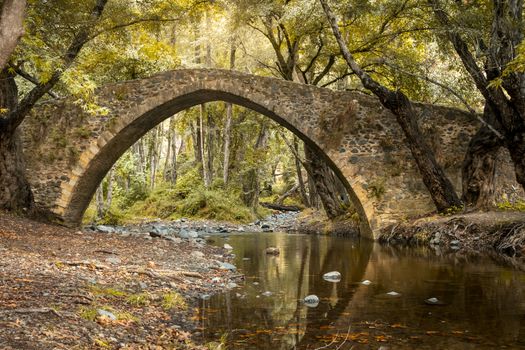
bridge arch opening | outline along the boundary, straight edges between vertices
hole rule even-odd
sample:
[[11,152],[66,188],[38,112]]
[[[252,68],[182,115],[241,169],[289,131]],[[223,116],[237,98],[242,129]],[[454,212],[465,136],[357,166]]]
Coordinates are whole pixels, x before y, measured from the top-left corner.
[[[111,131],[102,134],[97,141],[96,151],[91,150],[92,156],[90,160],[81,165],[81,169],[76,171],[78,175],[71,189],[62,200],[65,206],[62,216],[66,224],[73,225],[80,223],[89,204],[95,193],[97,188],[111,168],[128,149],[148,132],[165,120],[182,111],[201,104],[220,101],[234,104],[254,111],[268,117],[289,130],[324,158],[326,162],[345,187],[354,208],[359,217],[360,235],[372,239],[372,231],[363,205],[354,191],[348,180],[334,162],[318,144],[289,121],[290,118],[281,115],[262,104],[240,95],[218,90],[206,89],[199,89],[194,91],[183,94],[154,106],[146,111],[130,118],[129,122],[117,121],[121,126],[113,127]],[[276,101],[268,101],[269,105]]]

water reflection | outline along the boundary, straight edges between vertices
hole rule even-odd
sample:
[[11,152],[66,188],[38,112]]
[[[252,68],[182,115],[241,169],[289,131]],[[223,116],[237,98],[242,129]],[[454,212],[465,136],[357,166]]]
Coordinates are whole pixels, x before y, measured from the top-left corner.
[[[416,349],[427,348],[472,349],[503,347],[525,349],[525,273],[493,264],[490,259],[481,257],[473,258],[457,254],[440,257],[423,249],[397,249],[379,246],[369,242],[327,237],[262,233],[230,236],[228,243],[234,247],[237,267],[247,276],[244,286],[204,301],[199,311],[202,333],[207,340],[214,340],[227,333],[230,349],[313,349],[331,344],[330,349],[376,349],[382,347]],[[322,300],[317,308],[309,308],[302,303],[302,298],[314,293]],[[342,272],[341,282],[334,283],[323,280],[322,275],[330,271]],[[279,247],[282,253],[277,257],[264,254],[264,249],[271,246]],[[427,298],[437,298],[444,305],[434,306],[424,303]],[[360,284],[364,280],[373,281],[370,285]],[[398,292],[398,296],[387,295],[391,291]],[[217,238],[217,244],[222,245],[224,241]],[[263,292],[272,292],[267,297]]]

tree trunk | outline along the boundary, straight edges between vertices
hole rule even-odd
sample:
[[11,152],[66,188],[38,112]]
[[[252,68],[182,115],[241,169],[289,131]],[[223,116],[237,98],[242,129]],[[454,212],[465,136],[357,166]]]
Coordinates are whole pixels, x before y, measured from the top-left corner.
[[200,141],[200,156],[202,167],[202,175],[205,188],[209,188],[211,183],[210,180],[210,175],[208,171],[208,165],[206,157],[205,146],[206,135],[208,134],[205,129],[204,121],[204,117],[206,113],[206,109],[205,104],[201,104],[199,110],[199,129],[200,133],[199,137]]
[[212,114],[209,109],[206,113],[207,117],[206,130],[207,130],[206,135],[206,141],[207,145],[206,149],[207,153],[206,162],[206,173],[207,177],[206,181],[207,185],[206,187],[210,187],[213,183],[214,173],[213,165],[214,161],[214,135],[213,131],[215,128],[214,122],[212,116]]
[[423,138],[416,118],[417,114],[410,100],[401,91],[393,91],[385,87],[370,77],[357,63],[346,45],[338,26],[336,18],[326,0],[320,0],[323,9],[330,23],[333,33],[340,48],[344,58],[350,68],[359,78],[365,88],[373,92],[379,99],[382,104],[394,114],[405,135],[408,146],[420,172],[423,181],[431,196],[436,207],[439,212],[443,212],[452,207],[461,207],[462,203],[456,193],[451,182],[446,176],[442,168],[437,162],[434,154],[432,150]]
[[[494,183],[496,164],[498,152],[503,145],[503,141],[492,131],[486,126],[482,126],[470,141],[463,163],[462,170],[462,184],[463,200],[466,205],[479,209],[489,209],[494,203],[494,197],[495,183]],[[492,123],[494,119],[488,106],[485,106],[484,119]]]
[[226,107],[226,118],[224,130],[224,153],[223,174],[223,178],[224,186],[228,184],[229,175],[230,157],[231,132],[232,116],[232,104],[227,102]]
[[25,169],[21,144],[18,131],[13,135],[6,135],[0,134],[0,209],[29,212],[34,208],[33,196],[29,184],[25,176]]
[[114,170],[115,169],[111,168],[107,176],[108,181],[107,186],[107,193],[106,197],[105,206],[104,208],[106,212],[110,210],[112,204],[113,196],[113,188],[114,174]]
[[5,68],[9,60],[12,53],[15,49],[21,36],[23,35],[24,31],[23,21],[25,16],[26,0],[2,0],[0,23],[0,70]]
[[[229,176],[230,156],[231,135],[231,131],[233,112],[233,105],[230,103],[226,103],[226,118],[224,132],[224,154],[223,175],[223,179],[224,185],[227,185]],[[233,70],[235,66],[236,51],[236,47],[235,38],[231,37],[230,58],[230,70]]]
[[96,207],[97,219],[101,219],[105,216],[104,199],[103,187],[103,183],[101,183],[98,187],[96,191]]
[[[25,176],[25,168],[21,143],[18,131],[11,134],[5,132],[3,126],[4,124],[3,113],[0,111],[0,208],[5,210],[26,211],[34,209],[33,196],[28,182]],[[0,74],[0,110],[5,110],[9,111],[16,107],[18,99],[18,90],[13,76],[5,69]]]
[[167,134],[166,136],[167,140],[166,154],[164,164],[163,173],[163,177],[164,181],[170,181],[170,177],[169,170],[171,158],[172,142],[174,141],[172,135],[174,132],[172,128],[173,118],[170,121]]
[[295,166],[298,180],[299,190],[301,196],[301,200],[303,204],[307,207],[311,207],[308,197],[307,197],[305,185],[302,174],[302,168],[301,163],[299,157],[299,143],[297,138],[294,134],[293,138],[294,156],[295,162]]
[[341,200],[336,188],[334,178],[331,170],[326,164],[319,154],[306,145],[305,146],[305,153],[309,163],[310,171],[310,175],[313,179],[316,186],[316,189],[324,209],[329,219],[333,219],[346,213],[346,210],[344,204]]
[[522,187],[525,191],[525,132],[516,133],[512,139],[507,140],[508,148],[512,160],[513,160],[515,168],[516,178],[517,181]]
[[[242,196],[243,203],[247,206],[251,208],[254,213],[258,205],[259,196],[260,188],[258,172],[258,168],[253,168],[248,170],[243,177],[242,186],[243,191]],[[267,137],[267,130],[266,125],[262,125],[256,142],[253,149],[257,150],[265,146]]]

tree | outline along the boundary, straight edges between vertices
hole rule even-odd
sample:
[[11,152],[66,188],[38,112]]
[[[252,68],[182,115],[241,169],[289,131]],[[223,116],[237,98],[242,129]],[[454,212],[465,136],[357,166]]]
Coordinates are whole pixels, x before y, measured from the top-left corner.
[[[446,12],[444,7],[439,0],[427,0],[441,26],[446,29],[446,36],[478,90],[485,100],[490,114],[494,116],[494,127],[503,137],[503,142],[509,151],[514,164],[517,182],[525,189],[525,95],[523,88],[525,81],[525,72],[514,69],[523,39],[523,0],[512,1],[498,0],[482,2],[481,8],[483,12],[476,15],[476,21],[464,21],[467,14],[472,12],[471,8],[461,3],[450,3],[450,8],[455,11],[456,21],[451,14]],[[486,134],[485,140],[478,143],[479,148],[485,149],[492,154],[493,145],[499,141],[492,135],[480,130],[477,137],[481,138],[481,133]],[[469,162],[466,158],[465,171],[467,176],[478,173],[472,167],[483,162]],[[464,39],[462,34],[467,31],[477,33],[473,36],[475,42],[470,45]],[[484,63],[484,68],[480,67],[478,61],[472,51],[471,47],[475,48],[478,53],[477,57],[483,57]],[[473,22],[483,27],[475,31],[468,27],[468,22]],[[493,14],[486,19],[486,12]]]
[[2,87],[0,88],[1,98],[4,110],[0,119],[0,158],[2,165],[0,169],[0,187],[3,191],[0,195],[0,208],[17,210],[24,209],[29,209],[33,207],[33,200],[30,187],[25,177],[21,149],[17,129],[37,101],[53,88],[58,82],[64,72],[71,66],[83,47],[87,43],[91,31],[101,17],[108,0],[97,0],[88,17],[88,21],[76,33],[69,46],[63,55],[61,66],[56,68],[48,79],[37,84],[22,100],[18,103],[17,89],[13,74],[8,71],[2,73],[5,78],[0,81]]
[[382,104],[394,114],[405,135],[409,148],[421,174],[423,181],[431,196],[438,211],[442,212],[452,207],[460,207],[462,204],[455,191],[450,181],[446,176],[442,168],[438,163],[432,150],[423,138],[416,118],[417,114],[413,105],[404,93],[399,90],[395,91],[387,88],[374,79],[366,72],[362,68],[355,60],[353,56],[348,49],[340,31],[336,18],[326,0],[320,0],[323,9],[330,23],[334,35],[341,50],[343,56],[348,65],[360,80],[365,88],[373,92],[379,99]]
[[[283,4],[277,2],[270,5],[268,9],[255,14],[250,14],[247,22],[249,26],[264,36],[270,44],[275,54],[275,64],[266,66],[279,74],[283,79],[317,86],[331,71],[336,61],[336,54],[327,49],[327,43],[324,37],[325,26],[317,20],[318,14],[312,16],[311,4],[301,3],[292,4],[287,2]],[[315,150],[304,144],[305,161],[310,169],[316,171],[307,171],[309,188],[309,199],[305,195],[306,189],[302,178],[298,151],[295,152],[299,189],[305,205],[317,207],[318,196],[329,217],[333,218],[342,215],[346,212],[345,205],[341,200],[339,190],[343,190],[342,196],[346,196],[346,190],[337,177],[326,163],[322,155]]]

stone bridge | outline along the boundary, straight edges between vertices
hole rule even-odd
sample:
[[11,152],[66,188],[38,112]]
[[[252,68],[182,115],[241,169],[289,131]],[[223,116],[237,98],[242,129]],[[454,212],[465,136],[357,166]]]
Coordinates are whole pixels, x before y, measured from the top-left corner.
[[[170,71],[145,79],[124,82],[101,87],[96,93],[98,104],[110,113],[97,116],[89,115],[71,98],[52,100],[38,105],[23,125],[23,136],[28,172],[37,203],[53,212],[67,225],[79,224],[98,185],[112,166],[126,150],[147,132],[165,119],[192,106],[214,101],[226,101],[254,110],[274,120],[294,133],[309,145],[321,152],[347,188],[358,215],[362,234],[369,237],[379,229],[400,219],[432,211],[433,207],[429,195],[421,181],[394,116],[382,107],[376,98],[356,92],[335,91],[281,80],[229,71],[196,69]],[[459,185],[461,161],[470,136],[479,124],[467,113],[448,108],[419,105],[417,111],[421,125],[442,164],[455,184]]]

